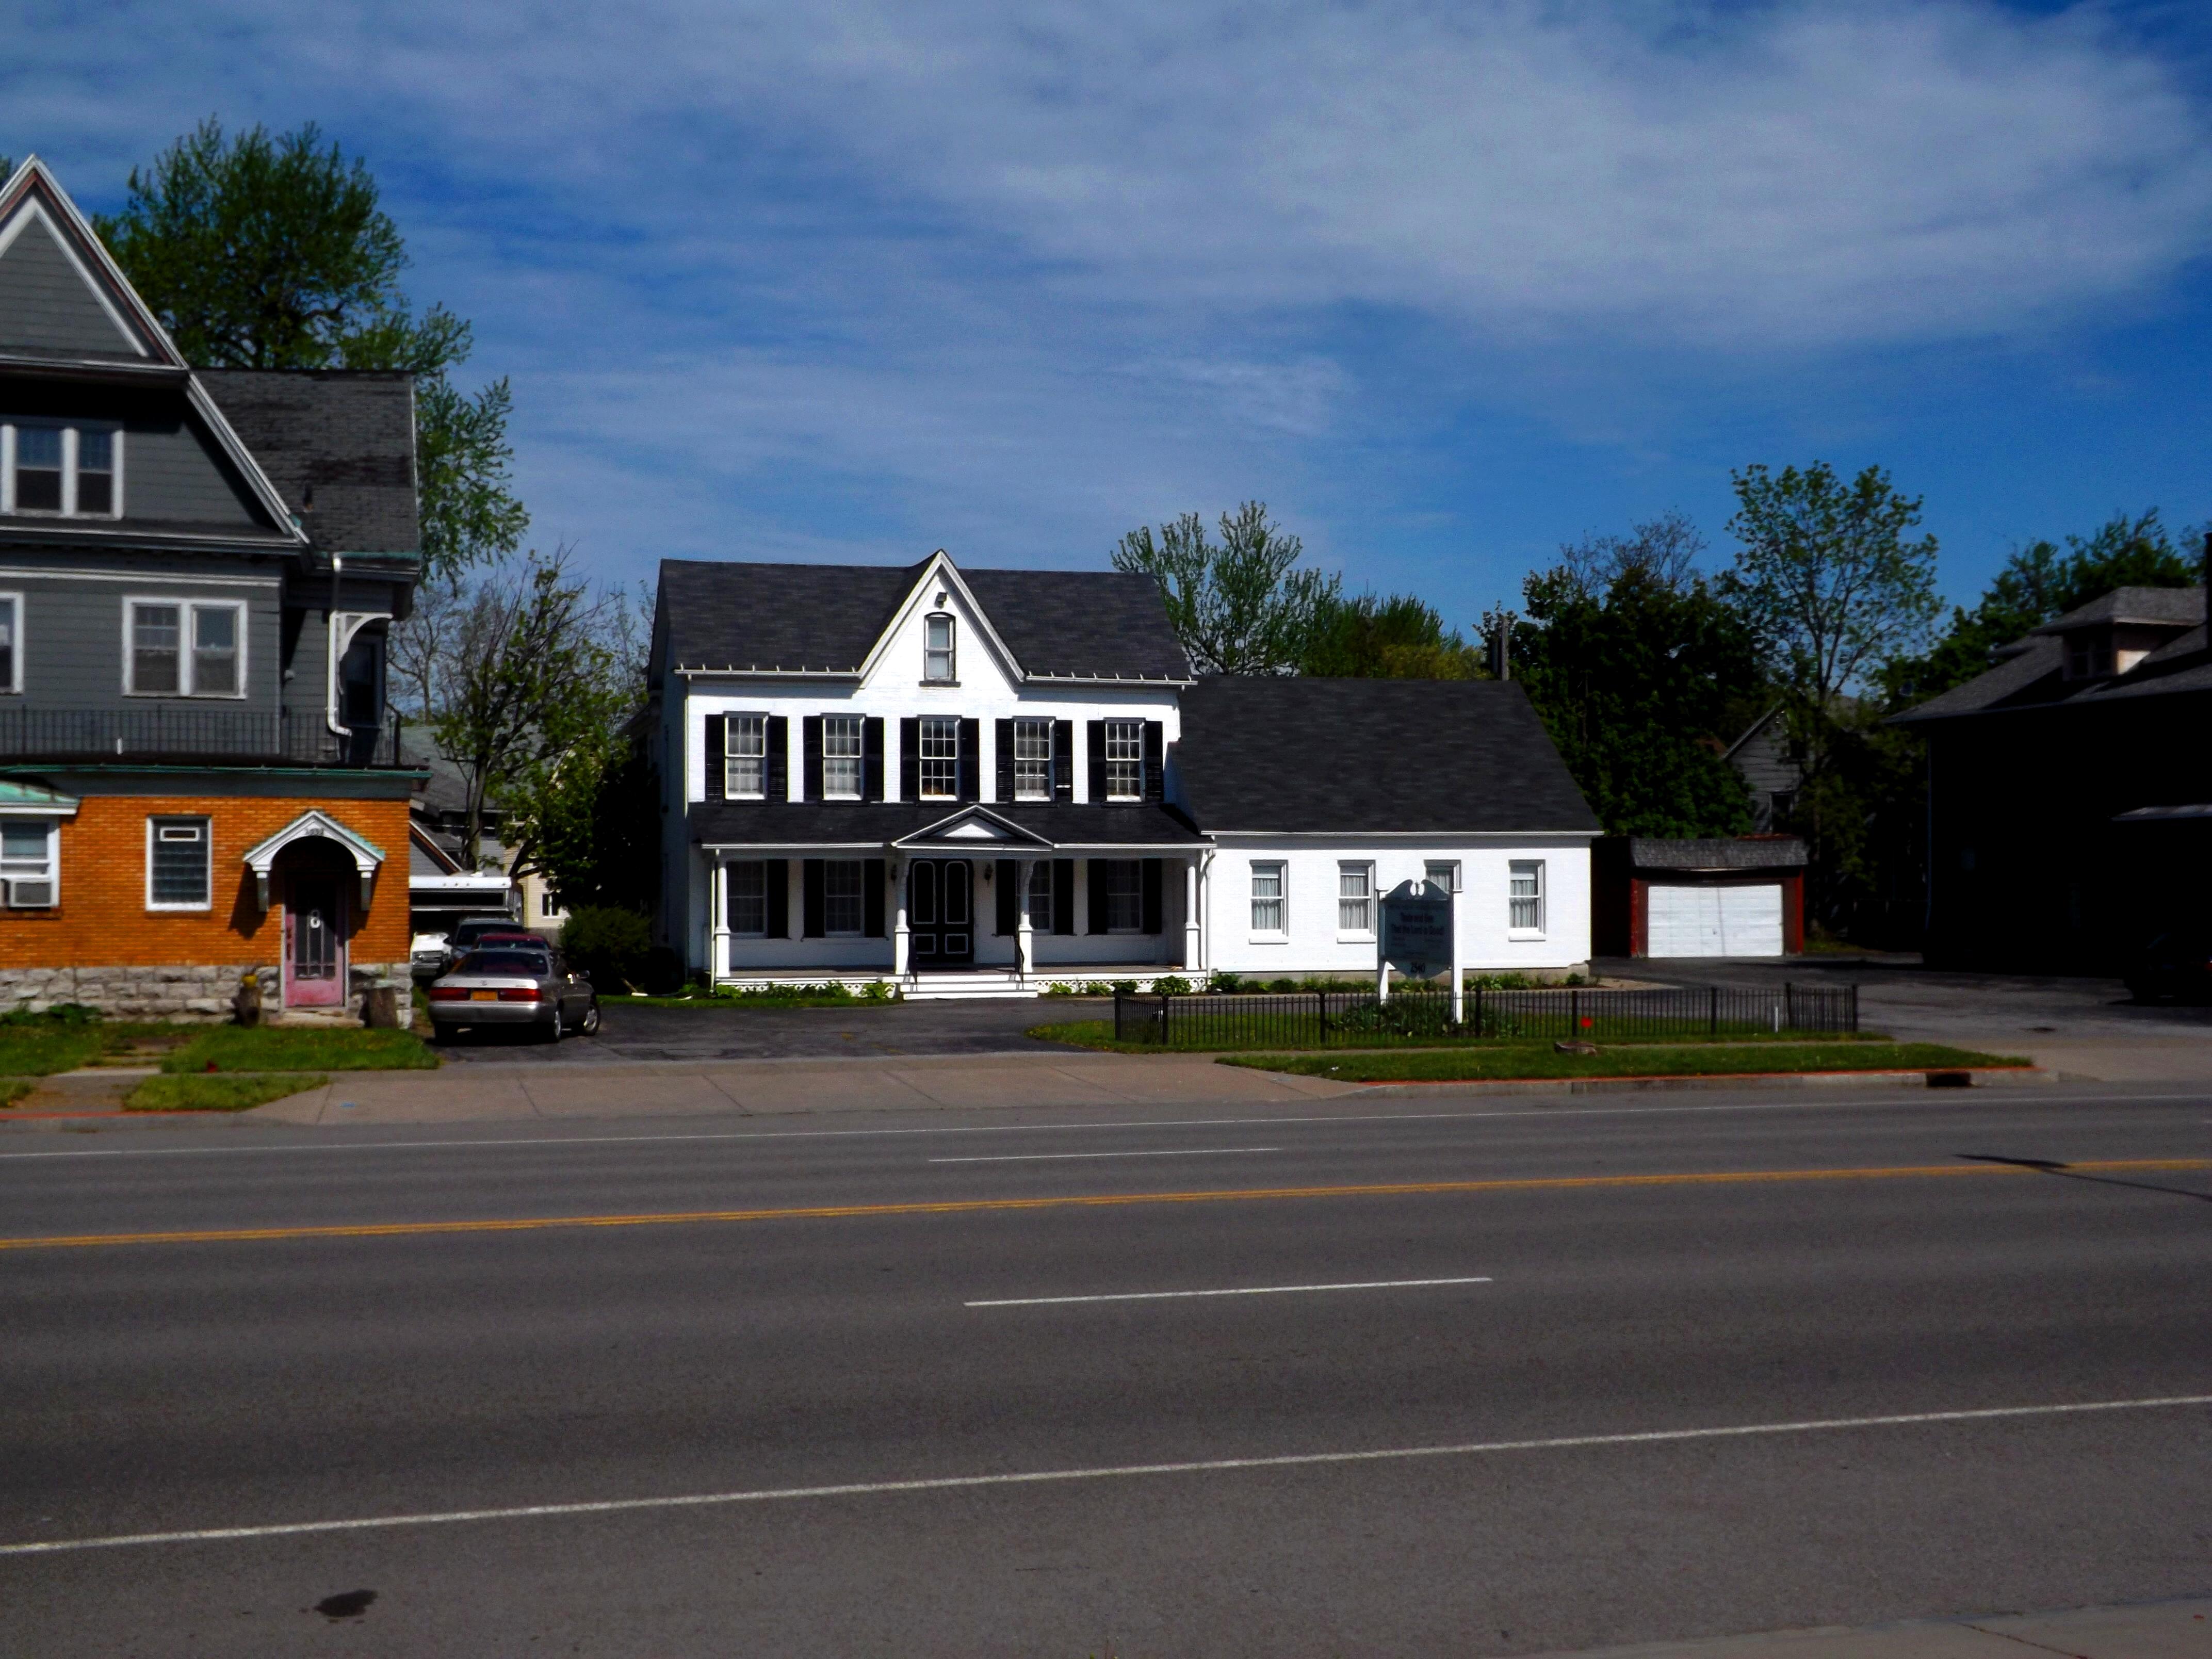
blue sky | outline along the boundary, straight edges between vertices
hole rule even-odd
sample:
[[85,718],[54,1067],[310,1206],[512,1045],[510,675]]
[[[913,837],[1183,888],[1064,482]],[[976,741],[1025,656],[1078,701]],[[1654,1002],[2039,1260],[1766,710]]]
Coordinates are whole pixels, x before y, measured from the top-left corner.
[[0,153],[41,153],[88,210],[115,206],[126,172],[205,115],[284,129],[311,118],[374,167],[415,256],[410,289],[474,319],[477,374],[513,378],[518,475],[541,544],[568,541],[608,579],[646,577],[661,556],[905,562],[942,544],[968,563],[1098,566],[1125,528],[1256,495],[1353,586],[1421,592],[1463,627],[1564,541],[1679,506],[1727,556],[1729,468],[1752,462],[1881,463],[1926,501],[1948,592],[1969,599],[2015,543],[2155,504],[2177,525],[2209,518],[2207,318],[2212,318],[2212,12],[2197,7],[1742,3],[1183,4],[822,0],[775,9],[714,0],[501,7],[340,0],[103,5],[16,0],[0,79]]

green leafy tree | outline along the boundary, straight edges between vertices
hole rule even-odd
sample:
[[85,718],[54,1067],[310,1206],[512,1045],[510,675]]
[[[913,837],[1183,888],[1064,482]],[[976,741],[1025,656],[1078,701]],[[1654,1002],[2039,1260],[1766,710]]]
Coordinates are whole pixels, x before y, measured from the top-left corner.
[[1481,653],[1446,626],[1437,611],[1413,595],[1344,597],[1332,592],[1316,604],[1306,641],[1297,663],[1299,673],[1320,677],[1445,679],[1484,678]]
[[362,159],[349,160],[312,125],[277,137],[258,125],[231,137],[211,118],[129,178],[127,201],[119,215],[96,218],[94,228],[190,362],[202,367],[272,369],[338,368],[412,371],[417,377],[418,477],[422,493],[423,545],[428,571],[450,580],[474,562],[514,551],[529,521],[512,488],[508,383],[501,378],[471,397],[453,388],[449,376],[471,349],[471,326],[438,304],[416,315],[399,285],[408,261],[399,228],[380,206],[378,185]]
[[1255,501],[1219,518],[1220,544],[1211,542],[1200,516],[1191,513],[1158,528],[1141,527],[1125,535],[1111,556],[1116,569],[1150,574],[1160,584],[1172,625],[1198,672],[1259,676],[1296,672],[1308,647],[1320,608],[1339,598],[1339,578],[1297,566],[1304,553],[1301,540],[1270,522],[1265,505]]

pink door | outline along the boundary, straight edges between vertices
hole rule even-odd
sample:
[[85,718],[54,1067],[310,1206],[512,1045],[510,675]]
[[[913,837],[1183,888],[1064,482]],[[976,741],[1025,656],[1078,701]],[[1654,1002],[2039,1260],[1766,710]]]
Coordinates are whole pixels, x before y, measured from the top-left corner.
[[290,1007],[337,1007],[344,1005],[347,974],[343,891],[337,881],[294,875],[287,883],[283,1000]]

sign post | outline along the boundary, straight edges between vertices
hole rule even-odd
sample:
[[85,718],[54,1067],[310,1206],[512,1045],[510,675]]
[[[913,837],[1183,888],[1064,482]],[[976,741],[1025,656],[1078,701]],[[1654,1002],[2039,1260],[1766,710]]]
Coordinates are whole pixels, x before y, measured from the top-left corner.
[[1387,1002],[1389,969],[1394,967],[1416,978],[1425,978],[1448,962],[1453,975],[1452,1018],[1458,1023],[1462,1009],[1454,896],[1432,883],[1408,881],[1401,883],[1382,899],[1378,935],[1378,999]]

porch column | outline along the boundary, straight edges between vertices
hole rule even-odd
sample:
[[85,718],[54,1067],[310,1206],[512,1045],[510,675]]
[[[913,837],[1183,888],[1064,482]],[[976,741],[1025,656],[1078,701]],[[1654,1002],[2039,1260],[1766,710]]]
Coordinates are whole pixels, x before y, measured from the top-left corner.
[[1029,902],[1034,860],[1024,859],[1017,861],[1018,886],[1018,890],[1017,975],[1025,976],[1036,971],[1033,948],[1033,925]]
[[1186,883],[1183,964],[1187,969],[1196,971],[1201,968],[1201,934],[1200,917],[1200,854],[1193,853],[1186,859]]
[[710,984],[726,975],[729,963],[729,933],[726,884],[726,860],[717,853],[712,868],[710,884],[710,950],[708,967]]
[[893,974],[895,979],[903,979],[908,972],[910,929],[908,917],[907,883],[904,878],[904,861],[897,858],[886,860],[887,875],[894,884]]

